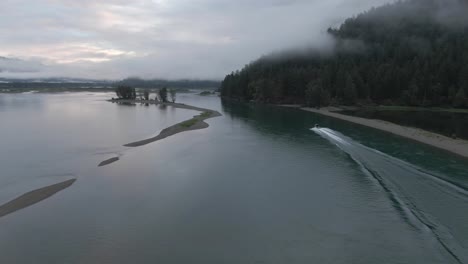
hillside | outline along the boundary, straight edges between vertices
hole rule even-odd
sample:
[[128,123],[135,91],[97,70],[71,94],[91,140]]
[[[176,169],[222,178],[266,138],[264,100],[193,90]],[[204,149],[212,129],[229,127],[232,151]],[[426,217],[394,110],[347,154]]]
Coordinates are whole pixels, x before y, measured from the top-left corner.
[[330,28],[327,33],[335,39],[330,52],[311,51],[307,54],[290,52],[281,56],[277,54],[263,57],[243,68],[226,76],[221,86],[222,95],[226,97],[272,103],[299,103],[313,106],[333,104],[387,104],[421,106],[442,106],[467,107],[468,81],[468,15],[468,3],[464,0],[409,0],[394,3],[370,10],[347,20],[338,28]]
[[192,89],[196,89],[217,88],[221,85],[219,81],[205,80],[172,80],[156,79],[148,80],[137,78],[128,78],[123,80],[116,83],[116,85],[124,85],[136,87],[141,88],[154,88],[167,87],[171,88]]
[[164,87],[182,89],[217,89],[220,85],[220,81],[202,80],[168,80],[160,79],[146,80],[138,78],[128,78],[120,81],[100,80],[95,80],[68,78],[44,78],[26,79],[0,78],[0,92],[18,92],[35,91],[50,92],[75,91],[82,91],[88,89],[92,91],[96,91],[99,89],[105,91],[113,90],[117,86],[121,85],[139,88],[160,88]]

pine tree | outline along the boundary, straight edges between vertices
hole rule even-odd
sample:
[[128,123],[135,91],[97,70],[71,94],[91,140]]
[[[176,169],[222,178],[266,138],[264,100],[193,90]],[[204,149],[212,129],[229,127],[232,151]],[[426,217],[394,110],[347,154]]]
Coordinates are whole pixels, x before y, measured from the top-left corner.
[[322,93],[323,91],[322,85],[320,80],[312,80],[307,86],[307,90],[305,91],[306,97],[306,102],[307,106],[314,107],[319,107],[319,109],[322,105],[322,101],[323,97]]
[[166,87],[162,88],[159,92],[159,96],[162,102],[164,103],[168,102],[168,96],[167,98],[168,93],[168,89]]
[[466,102],[466,98],[464,89],[462,88],[460,88],[455,96],[454,100],[453,101],[453,106],[459,108],[464,107]]
[[[434,3],[439,1],[408,0],[400,1],[367,12],[347,20],[341,27],[327,31],[336,39],[335,53],[325,56],[315,53],[287,56],[266,56],[245,66],[242,70],[229,74],[221,84],[221,96],[260,101],[268,100],[272,103],[290,102],[309,103],[314,90],[309,88],[310,81],[321,79],[321,94],[326,94],[335,103],[355,104],[359,99],[371,103],[398,102],[405,105],[422,106],[444,106],[448,104],[468,106],[465,101],[468,90],[468,51],[464,48],[468,46],[468,26],[452,28],[433,20]],[[365,52],[352,52],[346,44],[350,40],[365,44]],[[460,91],[461,86],[465,91]]]
[[351,75],[348,74],[346,78],[346,84],[344,90],[344,103],[347,105],[352,105],[356,103],[357,94],[356,91],[356,87],[352,78]]

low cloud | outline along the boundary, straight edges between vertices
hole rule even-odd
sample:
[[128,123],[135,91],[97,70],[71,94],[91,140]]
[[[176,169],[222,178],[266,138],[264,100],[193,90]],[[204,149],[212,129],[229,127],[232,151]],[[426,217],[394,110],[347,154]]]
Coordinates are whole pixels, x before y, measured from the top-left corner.
[[0,61],[0,77],[74,77],[100,79],[117,79],[132,76],[170,78],[198,78],[221,79],[226,74],[261,56],[277,50],[310,47],[326,47],[329,43],[325,33],[328,27],[338,25],[347,18],[374,6],[393,1],[387,0],[261,0],[257,1],[243,0],[236,1],[220,0],[137,0],[133,1],[113,0],[94,1],[54,0],[39,1],[29,0],[0,1],[0,10],[9,10],[0,16],[0,56],[20,58],[22,62]]
[[3,73],[9,74],[10,73],[17,74],[32,73],[36,73],[40,72],[43,68],[43,66],[40,62],[36,61],[28,61],[12,58],[0,57],[0,74]]

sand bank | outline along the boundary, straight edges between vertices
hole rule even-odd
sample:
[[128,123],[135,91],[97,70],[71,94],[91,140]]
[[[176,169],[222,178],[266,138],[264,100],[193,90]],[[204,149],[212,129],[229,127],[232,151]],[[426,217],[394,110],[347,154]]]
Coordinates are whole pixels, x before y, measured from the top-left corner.
[[[160,132],[160,134],[154,137],[130,143],[123,145],[126,147],[137,147],[149,144],[159,140],[161,140],[173,135],[186,131],[204,129],[210,126],[204,121],[207,119],[217,117],[222,115],[218,112],[213,110],[177,103],[162,103],[157,101],[151,100],[130,100],[118,99],[116,100],[109,100],[110,102],[121,103],[133,103],[150,104],[170,106],[178,108],[192,110],[202,112],[201,114],[195,116],[191,119],[187,120],[166,128]],[[116,160],[112,161],[115,162]]]
[[105,166],[113,163],[119,161],[119,157],[115,157],[111,158],[107,160],[101,162],[98,166],[99,167]]
[[77,179],[71,179],[66,181],[35,190],[24,194],[17,198],[7,203],[0,206],[0,217],[2,217],[35,204],[50,197],[59,192],[71,186]]
[[466,158],[468,158],[468,141],[459,139],[455,139],[420,129],[402,126],[392,123],[380,120],[363,118],[344,115],[334,111],[339,110],[335,108],[324,108],[320,109],[310,108],[302,108],[295,106],[288,105],[287,107],[292,107],[299,108],[303,110],[339,119],[345,121],[354,123],[381,130],[387,132],[403,137],[450,152]]
[[221,116],[220,112],[210,110],[202,113],[193,117],[192,119],[188,120],[182,122],[166,128],[160,132],[160,134],[154,137],[147,139],[131,143],[125,145],[123,146],[130,147],[137,147],[149,144],[159,140],[161,140],[173,135],[183,132],[187,131],[203,129],[210,126],[204,120],[211,118]]
[[[157,136],[150,138],[130,143],[123,145],[126,147],[138,147],[146,145],[166,138],[173,135],[187,131],[204,129],[210,126],[204,121],[211,118],[222,116],[219,112],[213,110],[177,103],[162,103],[152,100],[109,100],[109,102],[122,103],[126,103],[137,104],[135,103],[147,104],[164,105],[184,109],[192,110],[201,112],[200,114],[195,116],[191,119],[187,120],[166,128],[161,131]],[[99,164],[98,167],[106,166],[115,162],[119,160],[118,156],[104,161]]]

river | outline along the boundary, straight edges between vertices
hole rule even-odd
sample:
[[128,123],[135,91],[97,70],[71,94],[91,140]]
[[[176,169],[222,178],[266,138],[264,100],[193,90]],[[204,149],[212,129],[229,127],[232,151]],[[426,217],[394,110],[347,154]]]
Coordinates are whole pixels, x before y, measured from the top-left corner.
[[[165,127],[189,118],[198,113],[183,109],[161,109],[156,106],[126,106],[105,102],[106,94],[71,93],[67,94],[30,94],[0,95],[0,117],[2,121],[0,195],[4,200],[29,188],[67,177],[78,179],[72,186],[37,204],[0,218],[0,263],[378,263],[468,263],[468,162],[456,156],[386,133],[298,110],[223,101],[216,97],[178,94],[178,102],[220,111],[224,116],[207,120],[210,125],[208,129],[185,132],[139,148],[129,149],[120,146],[126,143],[152,136]],[[98,162],[117,154],[121,160],[106,167],[97,168]],[[321,128],[312,129],[317,122]]]

